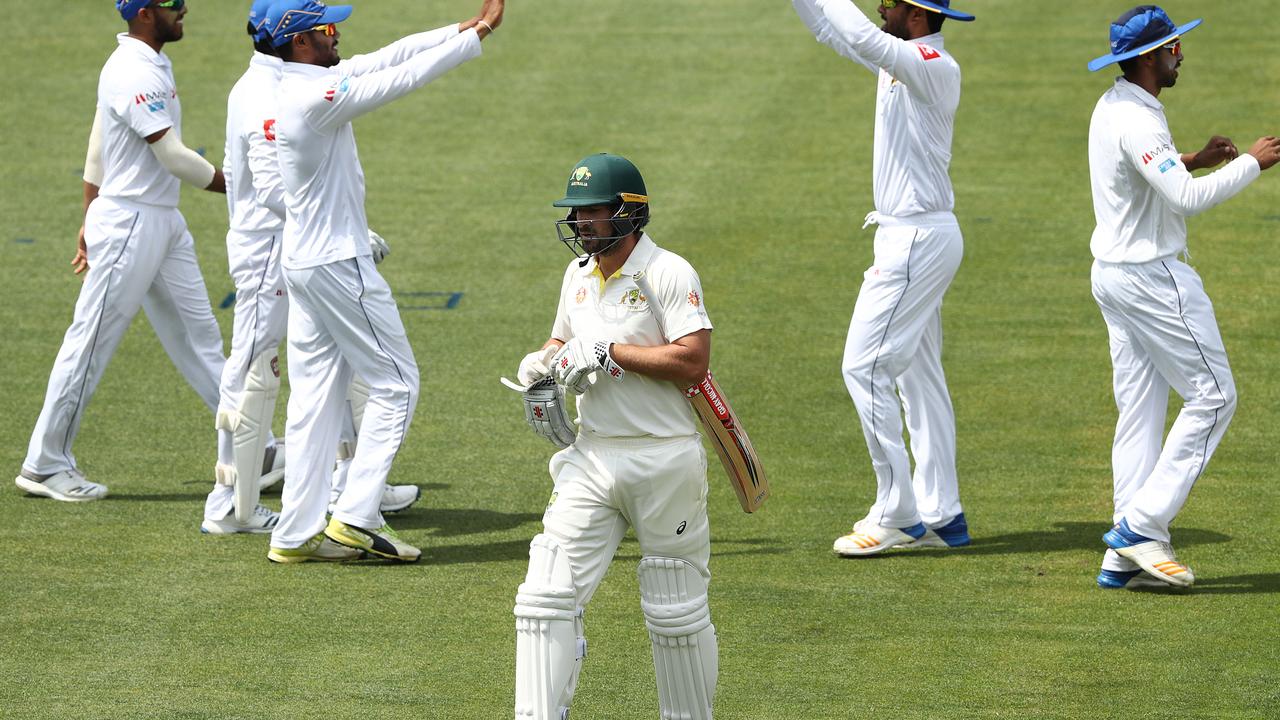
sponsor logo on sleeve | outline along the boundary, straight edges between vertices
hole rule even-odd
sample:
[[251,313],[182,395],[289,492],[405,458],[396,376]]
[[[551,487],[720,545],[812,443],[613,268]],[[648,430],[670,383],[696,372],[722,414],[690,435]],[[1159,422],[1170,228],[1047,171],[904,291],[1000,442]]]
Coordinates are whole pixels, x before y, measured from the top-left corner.
[[[168,94],[161,92],[151,92],[134,95],[135,105],[145,105],[150,112],[158,112],[164,110],[166,106],[165,100]],[[176,92],[174,92],[171,97],[176,98]]]
[[577,291],[575,297],[575,301],[578,305],[585,301],[587,295],[587,291],[585,287],[580,287]]
[[340,81],[336,81],[325,91],[324,99],[329,102],[334,102],[336,93],[341,92],[346,93],[349,89],[350,81],[350,77],[342,77]]
[[1166,172],[1175,166],[1175,162],[1173,158],[1169,158],[1159,165],[1158,169],[1162,174]]
[[264,121],[263,126],[264,137],[269,141],[274,142],[276,139],[276,134],[274,128],[276,121],[275,119],[268,119]]
[[696,291],[690,291],[688,294],[688,301],[690,305],[696,308],[700,306],[701,302],[701,299],[699,295]]
[[916,46],[925,61],[936,59],[940,57],[940,53],[936,50],[926,45],[917,43]]
[[1142,155],[1142,159],[1144,166],[1163,155],[1163,154],[1172,150],[1172,145],[1168,143],[1164,143],[1146,151]]

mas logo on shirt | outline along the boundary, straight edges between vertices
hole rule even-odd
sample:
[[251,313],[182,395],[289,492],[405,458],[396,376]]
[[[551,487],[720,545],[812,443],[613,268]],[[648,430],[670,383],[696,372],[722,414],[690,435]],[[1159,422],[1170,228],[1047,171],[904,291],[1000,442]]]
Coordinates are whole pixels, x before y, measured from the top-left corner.
[[1172,145],[1165,143],[1143,153],[1142,158],[1144,166],[1148,164],[1166,152],[1172,150]]
[[586,299],[587,291],[585,287],[580,287],[577,291],[575,298],[575,302],[580,305]]
[[701,303],[700,297],[698,293],[694,291],[690,291],[688,294],[688,300],[689,304],[695,308],[699,307]]
[[1175,166],[1175,162],[1173,158],[1169,158],[1159,165],[1158,169],[1162,174],[1166,172]]
[[337,92],[347,92],[349,89],[350,77],[343,77],[340,81],[336,81],[326,90],[324,99],[329,102],[334,102],[335,97]]
[[263,126],[264,137],[269,141],[274,142],[276,139],[274,128],[276,121],[275,119],[269,119],[264,121]]
[[916,45],[920,53],[925,61],[936,59],[940,57],[940,53],[936,50],[926,45],[917,43]]
[[158,112],[164,110],[166,106],[166,97],[171,97],[176,98],[176,91],[171,94],[160,92],[151,92],[149,93],[142,93],[135,95],[135,105],[145,105],[150,112]]

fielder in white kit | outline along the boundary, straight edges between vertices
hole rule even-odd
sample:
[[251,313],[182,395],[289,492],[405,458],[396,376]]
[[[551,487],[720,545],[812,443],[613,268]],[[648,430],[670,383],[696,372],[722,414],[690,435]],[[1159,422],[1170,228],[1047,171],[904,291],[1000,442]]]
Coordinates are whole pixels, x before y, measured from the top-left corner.
[[119,45],[101,70],[84,177],[86,212],[74,265],[76,273],[87,271],[76,307],[56,360],[17,486],[28,493],[64,501],[91,501],[107,496],[107,486],[85,479],[71,450],[84,412],[112,356],[139,307],[143,308],[168,356],[212,412],[217,406],[219,377],[223,366],[222,341],[195,255],[193,239],[177,206],[181,181],[218,193],[224,192],[223,174],[181,142],[181,106],[169,59],[161,50],[166,43],[182,40],[185,0],[117,0],[116,7],[130,30],[117,36]]
[[[279,87],[275,135],[287,210],[282,261],[289,300],[288,346],[291,392],[287,413],[286,440],[293,453],[286,468],[281,519],[273,534],[268,558],[277,562],[346,559],[334,543],[389,559],[416,562],[421,551],[396,537],[378,509],[392,461],[406,435],[418,397],[419,371],[390,289],[372,262],[364,203],[364,183],[351,121],[403,96],[480,53],[480,41],[501,23],[505,0],[486,0],[478,18],[407,37],[374,53],[339,64],[337,23],[350,16],[351,6],[326,6],[313,0],[281,0],[270,7],[266,27],[284,67]],[[326,526],[333,467],[353,372],[366,380],[371,390],[343,491]]]
[[[283,476],[283,448],[271,434],[271,423],[280,386],[278,347],[285,337],[289,307],[279,261],[285,222],[284,194],[275,145],[276,94],[284,62],[276,56],[265,27],[268,9],[275,0],[255,0],[251,5],[246,30],[255,45],[249,67],[229,93],[223,174],[226,183],[229,218],[227,241],[229,267],[236,289],[231,348],[222,376],[217,424],[221,439],[216,474],[219,484],[206,500],[204,532],[271,532],[279,517],[258,505],[258,492]],[[418,486],[386,486],[381,506],[382,512],[402,511],[418,499]],[[356,430],[353,422],[345,422],[339,457],[344,470],[354,449]],[[373,249],[376,263],[385,253],[385,243]],[[261,467],[272,471],[260,478]],[[336,482],[341,483],[343,473],[336,474]]]
[[[877,479],[876,501],[863,519],[833,544],[834,553],[847,556],[871,555],[893,547],[955,547],[969,544],[968,526],[960,503],[955,458],[955,418],[941,362],[941,304],[963,256],[963,239],[954,214],[954,195],[948,173],[955,116],[960,97],[961,69],[945,48],[940,30],[945,18],[971,22],[975,17],[950,9],[950,0],[882,0],[878,11],[885,24],[878,29],[849,0],[793,0],[793,5],[817,40],[878,75],[873,162],[874,210],[863,225],[877,224],[873,266],[866,271],[853,314],[843,360],[843,377],[858,412]],[[904,411],[916,468],[913,476],[903,438],[902,417]]]
[[[1106,589],[1152,585],[1191,586],[1195,574],[1173,554],[1169,528],[1226,431],[1237,404],[1236,390],[1212,304],[1196,271],[1176,256],[1187,252],[1186,218],[1206,210],[1238,193],[1280,159],[1280,141],[1273,137],[1261,138],[1242,156],[1228,139],[1214,136],[1200,153],[1180,154],[1175,148],[1158,94],[1176,83],[1182,61],[1181,36],[1200,25],[1201,19],[1177,27],[1158,6],[1146,5],[1127,11],[1110,26],[1111,52],[1088,63],[1092,72],[1118,61],[1123,74],[1096,104],[1089,128],[1089,158],[1092,193],[1097,224],[1092,237],[1092,291],[1108,327],[1118,417],[1112,452],[1115,526],[1103,536],[1107,549],[1096,583]],[[1162,444],[1170,388],[1185,402]],[[1228,165],[1204,177],[1194,178],[1189,171],[1218,165],[1228,159]]]
[[[527,414],[533,428],[563,448],[549,462],[555,488],[543,517],[543,532],[532,538],[528,573],[516,596],[516,718],[520,720],[561,720],[567,716],[586,648],[582,613],[602,579],[628,526],[634,529],[643,556],[638,567],[642,609],[650,635],[662,718],[711,719],[718,669],[717,640],[708,605],[710,541],[707,513],[706,456],[692,411],[681,390],[707,375],[711,330],[697,273],[683,258],[658,247],[642,230],[649,218],[648,194],[638,169],[623,157],[602,153],[587,157],[571,172],[565,197],[553,204],[571,209],[557,227],[562,239],[578,257],[566,269],[550,340],[520,363],[519,382],[527,387],[550,373],[558,384],[579,393],[577,436],[559,437]],[[657,297],[647,297],[634,278],[639,272]],[[600,378],[589,386],[589,372]]]

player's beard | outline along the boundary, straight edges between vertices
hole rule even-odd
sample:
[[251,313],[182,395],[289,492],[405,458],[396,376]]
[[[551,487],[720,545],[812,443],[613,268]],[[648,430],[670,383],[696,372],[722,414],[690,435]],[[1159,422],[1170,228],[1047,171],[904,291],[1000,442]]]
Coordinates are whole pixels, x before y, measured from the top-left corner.
[[182,20],[186,12],[174,13],[164,9],[158,9],[157,17],[165,17],[157,23],[157,35],[161,43],[170,43],[180,41],[184,34],[184,24]]
[[897,12],[895,21],[893,12],[904,6],[900,5],[892,10],[888,10],[884,11],[882,17],[884,22],[881,28],[882,31],[894,37],[904,40],[910,40],[908,29],[906,26],[906,12]]
[[[1181,64],[1181,58],[1173,55],[1169,55],[1170,59],[1166,60],[1162,59],[1157,66],[1157,76],[1158,86],[1162,88],[1167,88],[1175,86],[1179,73],[1179,68]],[[1165,51],[1161,50],[1157,52],[1165,53]]]

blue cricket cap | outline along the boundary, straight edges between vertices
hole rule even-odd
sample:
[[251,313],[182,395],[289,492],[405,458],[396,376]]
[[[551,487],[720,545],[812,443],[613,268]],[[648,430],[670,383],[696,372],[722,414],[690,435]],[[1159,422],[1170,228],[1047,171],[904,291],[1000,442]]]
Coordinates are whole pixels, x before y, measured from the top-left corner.
[[1203,19],[1196,19],[1182,26],[1176,26],[1163,9],[1154,5],[1142,5],[1134,8],[1120,16],[1110,27],[1110,53],[1090,61],[1087,68],[1091,71],[1096,71],[1108,65],[1145,54],[1178,38],[1201,24]]
[[909,4],[942,14],[948,18],[966,22],[975,20],[975,16],[965,13],[950,9],[950,0],[902,0]]
[[264,29],[274,48],[284,46],[294,35],[331,23],[338,23],[348,18],[354,9],[348,5],[327,6],[315,0],[275,0],[267,11]]
[[115,5],[124,20],[128,21],[136,17],[139,11],[149,5],[152,0],[116,0]]
[[266,28],[267,12],[275,0],[253,0],[248,17],[248,24],[254,28],[253,38],[255,43],[268,39]]

